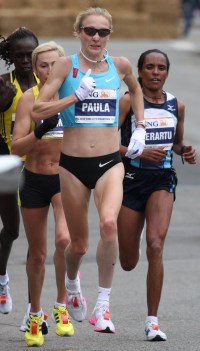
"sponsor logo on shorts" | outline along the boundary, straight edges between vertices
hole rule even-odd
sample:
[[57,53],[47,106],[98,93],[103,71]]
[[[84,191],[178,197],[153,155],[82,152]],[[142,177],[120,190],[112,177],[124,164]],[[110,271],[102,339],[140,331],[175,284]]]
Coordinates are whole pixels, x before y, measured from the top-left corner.
[[105,166],[113,161],[114,160],[110,160],[110,161],[103,163],[100,162],[99,165],[100,168]]
[[135,173],[131,173],[127,172],[126,171],[125,178],[134,179],[135,175]]

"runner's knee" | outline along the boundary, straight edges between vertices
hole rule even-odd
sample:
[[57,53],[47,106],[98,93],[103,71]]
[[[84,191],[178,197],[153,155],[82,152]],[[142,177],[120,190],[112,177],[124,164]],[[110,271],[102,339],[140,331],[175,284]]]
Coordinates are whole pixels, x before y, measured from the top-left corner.
[[17,239],[19,235],[19,229],[18,227],[15,227],[7,229],[3,228],[0,233],[0,241],[3,245],[4,247],[7,243],[7,245],[10,245],[13,241]]
[[106,219],[100,223],[101,237],[103,241],[112,241],[116,239],[117,231],[117,224],[113,217],[109,219]]

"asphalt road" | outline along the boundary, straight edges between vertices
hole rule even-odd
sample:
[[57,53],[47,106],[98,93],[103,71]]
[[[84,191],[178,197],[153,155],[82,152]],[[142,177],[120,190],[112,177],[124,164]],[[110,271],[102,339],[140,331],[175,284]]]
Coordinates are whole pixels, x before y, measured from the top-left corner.
[[[74,322],[75,336],[68,338],[57,337],[55,333],[55,327],[51,319],[52,307],[56,297],[55,286],[54,269],[52,257],[54,248],[54,230],[53,219],[51,210],[49,217],[49,231],[48,254],[46,266],[46,274],[42,297],[42,306],[44,311],[48,313],[49,333],[45,338],[45,342],[41,349],[51,351],[143,351],[200,351],[199,322],[200,300],[200,256],[199,252],[200,240],[200,160],[196,166],[182,165],[180,158],[176,157],[174,162],[179,181],[171,224],[166,241],[164,254],[165,276],[163,291],[159,311],[159,320],[161,327],[168,337],[166,342],[150,343],[145,340],[144,329],[144,321],[146,314],[146,278],[147,264],[145,252],[145,237],[142,243],[142,254],[137,268],[131,272],[123,272],[118,262],[116,269],[111,296],[111,315],[117,331],[115,335],[96,333],[87,321],[80,323]],[[186,143],[194,145],[199,153],[200,149],[199,114],[200,68],[200,27],[196,26],[186,39],[162,41],[143,40],[125,41],[111,40],[109,44],[109,53],[113,56],[125,55],[131,60],[135,73],[137,59],[143,51],[155,47],[165,51],[169,56],[171,64],[169,77],[165,88],[184,101],[186,108],[185,135]],[[24,334],[18,330],[26,308],[27,298],[27,284],[25,266],[27,244],[22,223],[21,225],[20,237],[14,244],[8,266],[10,285],[13,301],[13,312],[7,315],[0,315],[0,348],[4,351],[12,351],[27,350],[24,340]],[[81,269],[82,288],[88,304],[88,315],[92,311],[97,295],[97,269],[95,261],[95,252],[99,234],[98,225],[98,219],[92,199],[89,213],[90,231],[90,247],[84,259]],[[64,46],[68,55],[79,48],[78,40],[58,38],[55,40]],[[49,40],[42,37],[41,42]],[[0,69],[5,71],[1,62]],[[122,86],[122,92],[126,88]]]

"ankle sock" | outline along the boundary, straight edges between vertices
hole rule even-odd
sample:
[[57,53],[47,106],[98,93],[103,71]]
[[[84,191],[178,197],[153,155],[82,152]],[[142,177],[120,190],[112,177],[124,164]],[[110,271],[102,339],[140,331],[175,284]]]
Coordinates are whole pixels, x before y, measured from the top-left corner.
[[4,275],[0,275],[0,284],[4,286],[9,282],[9,277],[7,273]]
[[30,312],[31,315],[35,316],[39,317],[37,316],[42,316],[43,312],[41,308],[41,310],[37,312]]
[[70,280],[66,275],[66,286],[68,290],[73,291],[79,292],[80,290],[80,280],[78,276],[77,277],[75,280]]
[[100,305],[102,305],[102,303],[106,303],[109,304],[109,303],[111,288],[106,288],[98,287],[98,294],[97,303],[95,304]]
[[59,306],[64,307],[66,307],[66,304],[58,303],[60,302],[55,302],[54,304],[54,308],[58,308]]
[[149,322],[154,322],[152,323],[158,324],[158,318],[155,316],[147,316],[145,322],[145,324]]

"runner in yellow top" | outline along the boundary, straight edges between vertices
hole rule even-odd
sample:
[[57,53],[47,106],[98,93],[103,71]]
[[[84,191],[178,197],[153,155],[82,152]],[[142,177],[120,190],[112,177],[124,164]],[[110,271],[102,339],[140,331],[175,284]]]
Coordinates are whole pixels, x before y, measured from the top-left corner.
[[[0,37],[0,59],[5,61],[5,63],[8,69],[13,64],[15,69],[11,72],[8,72],[0,76],[0,155],[8,155],[10,152],[12,122],[19,97],[29,88],[37,84],[36,76],[33,74],[31,58],[32,52],[38,45],[38,39],[31,31],[23,27],[17,29],[6,38]],[[10,294],[8,285],[9,279],[7,271],[7,265],[13,242],[19,236],[19,214],[17,196],[17,192],[13,193],[0,193],[0,216],[3,226],[0,232],[0,313],[9,313],[12,309],[12,300]]]

